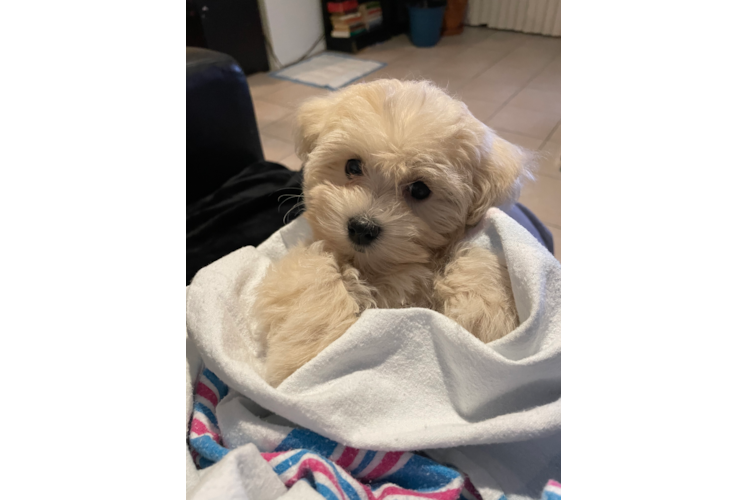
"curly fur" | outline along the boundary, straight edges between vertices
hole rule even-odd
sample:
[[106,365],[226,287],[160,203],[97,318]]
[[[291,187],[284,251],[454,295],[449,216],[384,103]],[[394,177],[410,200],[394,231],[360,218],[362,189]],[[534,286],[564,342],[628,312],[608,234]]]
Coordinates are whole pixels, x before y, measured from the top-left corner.
[[[490,251],[460,243],[467,229],[477,223],[490,207],[513,200],[527,175],[528,153],[502,139],[471,115],[467,107],[428,82],[402,82],[392,79],[357,85],[303,103],[297,115],[296,148],[304,164],[305,217],[313,230],[313,243],[292,249],[288,255],[270,267],[260,287],[254,310],[267,341],[266,380],[275,386],[343,334],[366,308],[426,307],[444,313],[486,343],[513,331],[519,323],[507,271]],[[348,236],[347,224],[350,217],[364,217],[377,221],[383,231],[370,247],[355,249]],[[412,198],[407,187],[418,180],[427,184],[432,193],[424,201]],[[348,177],[344,170],[348,159],[360,159],[364,168],[361,176]]]

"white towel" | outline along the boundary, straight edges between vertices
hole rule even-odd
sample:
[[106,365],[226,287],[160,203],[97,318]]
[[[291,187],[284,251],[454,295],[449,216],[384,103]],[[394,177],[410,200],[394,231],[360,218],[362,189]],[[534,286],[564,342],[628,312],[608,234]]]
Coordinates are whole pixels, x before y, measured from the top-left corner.
[[269,464],[263,459],[258,450],[253,444],[248,444],[231,451],[219,462],[205,471],[201,476],[198,484],[191,488],[188,493],[188,500],[324,500],[322,496],[318,493],[305,481],[300,481],[290,488],[286,488]]
[[[249,305],[269,263],[282,257],[291,246],[310,237],[310,228],[302,216],[283,228],[257,248],[247,246],[202,269],[194,278],[187,292],[187,330],[207,368],[242,396],[245,408],[264,418],[269,411],[295,424],[352,447],[380,450],[426,450],[434,458],[466,472],[485,500],[498,499],[503,492],[509,498],[538,498],[548,479],[560,480],[560,438],[561,416],[560,379],[561,351],[560,318],[560,263],[532,236],[502,211],[493,208],[472,236],[476,244],[492,250],[507,263],[521,324],[517,331],[485,345],[453,321],[434,311],[419,308],[369,310],[339,339],[274,389],[259,376],[263,369],[262,351]],[[244,434],[254,427],[232,413],[223,414],[220,404],[216,414],[229,448],[253,441]]]

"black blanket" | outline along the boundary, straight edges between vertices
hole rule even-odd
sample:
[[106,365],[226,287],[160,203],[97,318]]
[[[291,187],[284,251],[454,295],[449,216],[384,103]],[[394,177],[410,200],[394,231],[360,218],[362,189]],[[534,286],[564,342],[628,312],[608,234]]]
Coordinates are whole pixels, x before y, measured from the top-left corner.
[[187,207],[187,285],[198,270],[235,250],[248,245],[257,246],[285,224],[297,217],[303,210],[302,205],[292,209],[299,199],[283,195],[301,195],[302,173],[292,171],[277,163],[262,161],[251,165],[233,177],[212,194],[195,202]]

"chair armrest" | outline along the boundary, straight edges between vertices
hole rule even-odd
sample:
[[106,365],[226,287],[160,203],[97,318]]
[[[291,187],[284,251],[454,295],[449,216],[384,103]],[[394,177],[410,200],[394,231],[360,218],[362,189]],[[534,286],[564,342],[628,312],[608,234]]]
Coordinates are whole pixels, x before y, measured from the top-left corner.
[[226,54],[199,48],[187,47],[186,76],[186,130],[187,205],[211,193],[248,165],[264,159],[252,101],[244,73],[235,60]]

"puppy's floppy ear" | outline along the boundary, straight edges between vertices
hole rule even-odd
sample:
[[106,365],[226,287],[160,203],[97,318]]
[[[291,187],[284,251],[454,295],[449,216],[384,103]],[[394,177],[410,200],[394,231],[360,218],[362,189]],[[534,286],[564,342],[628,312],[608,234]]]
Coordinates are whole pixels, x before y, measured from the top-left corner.
[[523,182],[527,179],[532,179],[532,166],[535,160],[531,153],[499,137],[491,131],[487,130],[482,151],[476,167],[473,172],[473,202],[468,213],[467,225],[476,225],[491,207],[500,205],[510,201],[516,201]]
[[327,95],[313,98],[304,102],[297,111],[294,132],[296,154],[304,163],[307,159],[309,154],[315,147],[320,134],[324,128],[327,118],[336,102],[335,95]]

